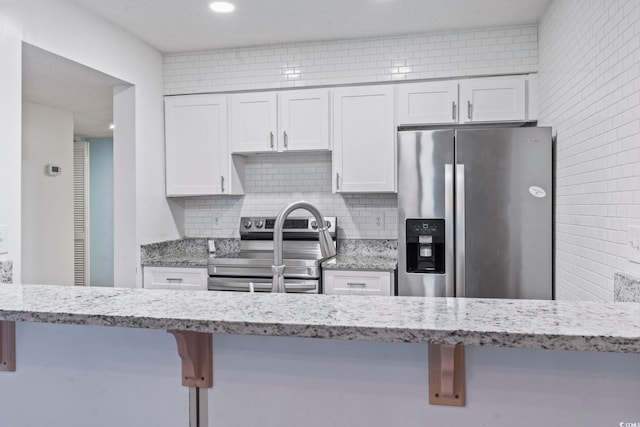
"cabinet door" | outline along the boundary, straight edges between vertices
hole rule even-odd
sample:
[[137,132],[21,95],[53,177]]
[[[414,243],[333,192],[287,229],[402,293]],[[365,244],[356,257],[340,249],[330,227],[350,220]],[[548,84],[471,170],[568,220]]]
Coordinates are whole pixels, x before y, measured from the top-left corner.
[[384,271],[356,271],[324,270],[324,293],[338,295],[372,295],[389,296],[393,295],[392,287],[391,273]]
[[334,145],[333,158],[333,187],[335,191],[348,193],[373,192],[396,192],[395,169],[396,165],[395,154],[394,88],[390,86],[364,86],[362,87],[342,88],[333,90]]
[[143,269],[143,287],[147,289],[162,289],[185,290],[208,290],[208,274],[206,268],[185,268],[163,267],[151,267],[145,266]]
[[516,76],[518,77],[472,79],[460,81],[460,97],[464,113],[461,120],[465,123],[486,122],[526,121],[526,107],[525,76]]
[[280,93],[278,98],[279,108],[279,114],[278,118],[279,124],[279,151],[329,150],[329,91],[325,89],[313,90],[289,91]]
[[398,125],[441,124],[457,123],[458,119],[458,84],[456,80],[452,82],[434,82],[407,84],[398,85]]
[[247,153],[268,152],[277,151],[277,100],[276,93],[271,92],[253,93],[230,95],[230,118],[231,122],[230,135],[232,153]]
[[226,95],[191,95],[169,97],[165,98],[165,150],[166,172],[166,196],[208,195],[223,194],[223,182],[228,175],[227,102]]

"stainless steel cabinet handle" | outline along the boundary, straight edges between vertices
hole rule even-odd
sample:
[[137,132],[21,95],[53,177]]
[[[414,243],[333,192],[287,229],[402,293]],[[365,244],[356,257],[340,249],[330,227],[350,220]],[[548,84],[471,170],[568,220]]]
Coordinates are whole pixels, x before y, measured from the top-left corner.
[[464,165],[458,164],[456,167],[456,175],[455,179],[456,185],[456,281],[456,297],[465,297],[465,263],[466,259],[465,254],[465,174]]
[[273,149],[274,149],[274,136],[273,132],[270,132],[270,148]]
[[284,148],[287,149],[288,149],[288,135],[286,131],[283,132],[284,142]]
[[336,173],[336,190],[339,190],[340,188],[340,178],[339,173]]
[[181,282],[184,280],[181,278],[166,278],[166,281],[169,282]]
[[452,118],[455,122],[456,118],[456,103],[454,100],[452,103]]
[[467,104],[468,110],[467,108],[468,115],[468,119],[471,120],[472,118],[472,110],[473,106],[470,100],[469,100]]
[[224,181],[225,180],[224,176],[221,176],[221,192],[223,193],[225,192]]
[[366,287],[366,283],[359,283],[351,282],[347,282],[348,287],[349,286],[353,286]]

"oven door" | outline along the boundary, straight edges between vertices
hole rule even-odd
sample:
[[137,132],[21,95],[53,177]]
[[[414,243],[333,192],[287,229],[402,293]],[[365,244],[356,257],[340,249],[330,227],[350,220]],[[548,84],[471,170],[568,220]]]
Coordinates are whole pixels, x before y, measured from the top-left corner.
[[[254,292],[271,292],[272,288],[272,278],[258,277],[228,277],[210,276],[208,279],[208,290],[213,291],[231,291],[250,292],[250,283],[253,283]],[[320,281],[316,279],[308,279],[310,280],[285,278],[285,288],[287,293],[320,293]]]

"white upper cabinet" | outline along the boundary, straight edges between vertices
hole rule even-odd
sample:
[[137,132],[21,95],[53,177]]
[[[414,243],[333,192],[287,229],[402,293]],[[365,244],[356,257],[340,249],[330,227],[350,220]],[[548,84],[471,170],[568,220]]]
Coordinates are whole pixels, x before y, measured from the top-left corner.
[[526,76],[514,76],[512,77],[500,77],[469,79],[460,81],[460,95],[462,123],[493,122],[520,121],[527,121]]
[[220,194],[229,194],[230,155],[228,150],[227,127],[227,95],[189,95],[187,96],[175,96],[165,98],[165,133],[166,189],[167,196],[213,195]]
[[436,82],[414,83],[402,84],[398,86],[398,125],[443,124],[454,124],[458,122],[458,81],[443,81],[441,82]]
[[262,92],[258,93],[249,93],[230,95],[230,131],[231,149],[233,153],[245,153],[268,152],[277,151],[277,94],[272,92]]
[[301,90],[278,93],[279,117],[278,151],[330,150],[329,127],[329,92],[326,88],[316,90]]
[[329,91],[325,89],[278,92],[280,93],[268,92],[231,95],[231,119],[230,136],[232,153],[257,153],[314,150],[329,150]]
[[333,191],[350,193],[369,192],[396,192],[395,165],[395,137],[394,86],[381,85],[377,86],[346,87],[333,90],[333,123],[334,135],[333,170],[334,174]]

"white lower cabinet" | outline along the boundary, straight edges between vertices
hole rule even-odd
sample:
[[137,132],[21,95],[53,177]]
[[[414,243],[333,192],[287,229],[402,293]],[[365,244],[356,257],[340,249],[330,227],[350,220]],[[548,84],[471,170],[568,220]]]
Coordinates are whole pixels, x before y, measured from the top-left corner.
[[207,290],[208,273],[206,268],[192,267],[185,267],[181,268],[171,267],[165,267],[145,266],[143,269],[143,287],[147,289],[162,289],[185,290]]
[[385,271],[333,270],[324,270],[323,274],[324,294],[335,295],[371,295],[390,296],[394,295],[394,277],[393,272]]

